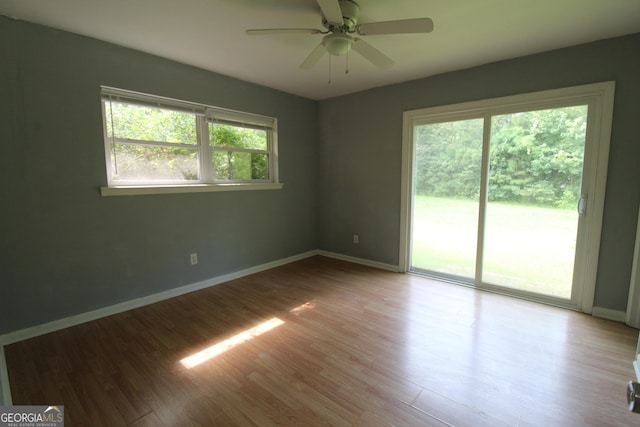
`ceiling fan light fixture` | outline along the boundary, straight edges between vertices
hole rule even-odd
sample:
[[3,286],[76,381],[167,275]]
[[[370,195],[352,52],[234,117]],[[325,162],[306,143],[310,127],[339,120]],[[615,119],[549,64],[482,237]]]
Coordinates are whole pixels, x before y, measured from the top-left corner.
[[329,54],[336,56],[344,55],[351,49],[354,39],[349,35],[345,33],[333,33],[325,36],[323,40],[323,44]]
[[427,33],[433,31],[433,21],[428,18],[414,18],[398,20],[363,23],[358,23],[360,8],[356,0],[316,0],[321,12],[322,23],[325,30],[306,28],[290,28],[252,29],[245,31],[249,35],[287,34],[323,34],[324,36],[320,42],[300,65],[300,69],[309,69],[316,65],[322,57],[328,53],[329,57],[334,56],[343,56],[352,50],[377,67],[382,69],[392,67],[393,60],[358,36]]

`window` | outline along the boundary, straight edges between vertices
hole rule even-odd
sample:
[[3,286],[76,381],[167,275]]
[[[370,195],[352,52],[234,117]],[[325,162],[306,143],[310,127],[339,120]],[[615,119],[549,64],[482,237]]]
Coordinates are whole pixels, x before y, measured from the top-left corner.
[[118,89],[102,87],[102,103],[106,164],[108,187],[102,189],[102,195],[125,194],[139,194],[169,192],[280,188],[277,171],[277,145],[276,119],[257,115]]

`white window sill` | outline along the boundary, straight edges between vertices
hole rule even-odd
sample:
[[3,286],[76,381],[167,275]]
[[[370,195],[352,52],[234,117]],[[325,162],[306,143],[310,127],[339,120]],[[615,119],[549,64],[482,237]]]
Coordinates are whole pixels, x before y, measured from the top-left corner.
[[231,183],[229,184],[201,184],[179,185],[147,186],[121,186],[101,187],[100,192],[102,196],[123,196],[138,195],[161,194],[192,193],[230,191],[265,190],[277,190],[283,188],[284,183]]

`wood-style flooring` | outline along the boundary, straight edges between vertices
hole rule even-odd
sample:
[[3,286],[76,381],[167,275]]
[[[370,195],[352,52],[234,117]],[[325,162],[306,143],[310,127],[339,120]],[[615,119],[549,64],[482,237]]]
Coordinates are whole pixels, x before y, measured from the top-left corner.
[[403,274],[388,272],[323,257],[313,257],[183,296],[6,346],[5,351],[14,404],[64,404],[67,426],[328,426],[617,426],[640,425],[640,416],[627,412],[625,384],[635,376],[632,368],[638,331],[624,325],[565,310]]

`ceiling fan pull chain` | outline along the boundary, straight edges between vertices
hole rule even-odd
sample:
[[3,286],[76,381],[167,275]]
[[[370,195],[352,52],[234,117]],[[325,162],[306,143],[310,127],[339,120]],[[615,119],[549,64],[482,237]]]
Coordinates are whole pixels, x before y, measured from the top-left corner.
[[349,50],[346,55],[346,60],[345,75],[348,75],[349,73]]
[[320,8],[321,21],[323,29],[311,28],[263,28],[245,30],[247,35],[267,35],[290,34],[322,35],[322,39],[298,67],[303,70],[310,69],[318,64],[325,55],[329,54],[329,72],[328,85],[332,85],[331,56],[342,56],[346,54],[345,75],[350,74],[350,51],[352,50],[376,67],[382,69],[390,68],[394,64],[393,60],[361,38],[359,36],[376,35],[409,34],[429,33],[433,31],[433,21],[429,18],[415,18],[387,21],[359,23],[360,7],[357,0],[315,0]]

